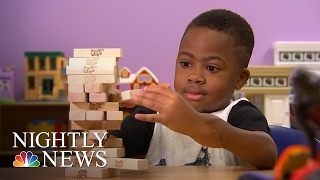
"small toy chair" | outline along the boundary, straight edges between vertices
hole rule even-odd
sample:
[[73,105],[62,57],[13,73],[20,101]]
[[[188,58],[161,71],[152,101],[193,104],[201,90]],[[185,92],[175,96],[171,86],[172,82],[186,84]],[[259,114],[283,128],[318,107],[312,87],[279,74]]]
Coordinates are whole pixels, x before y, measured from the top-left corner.
[[277,146],[278,150],[278,156],[280,156],[280,155],[283,151],[285,149],[289,146],[294,145],[303,145],[310,146],[307,136],[301,131],[295,129],[279,126],[273,125],[269,125],[270,129],[270,133],[274,140]]

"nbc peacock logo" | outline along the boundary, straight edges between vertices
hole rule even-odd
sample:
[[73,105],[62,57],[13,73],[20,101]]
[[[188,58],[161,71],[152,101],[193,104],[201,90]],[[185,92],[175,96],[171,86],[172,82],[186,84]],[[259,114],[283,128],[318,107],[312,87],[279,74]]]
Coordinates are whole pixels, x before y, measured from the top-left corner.
[[38,160],[38,156],[36,155],[32,155],[34,154],[30,151],[27,152],[23,151],[21,153],[15,156],[15,161],[13,162],[13,166],[16,167],[39,167],[40,163]]

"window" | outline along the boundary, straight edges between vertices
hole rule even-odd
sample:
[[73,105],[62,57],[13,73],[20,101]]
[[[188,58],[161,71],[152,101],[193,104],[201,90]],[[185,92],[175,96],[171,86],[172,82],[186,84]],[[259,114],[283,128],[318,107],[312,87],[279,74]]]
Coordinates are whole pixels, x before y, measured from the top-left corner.
[[123,71],[122,76],[123,77],[128,77],[128,72],[127,71]]
[[140,84],[136,83],[134,83],[133,88],[134,89],[140,89]]
[[54,82],[53,79],[42,79],[42,94],[52,94]]
[[35,77],[33,76],[28,76],[28,88],[31,89],[35,89]]
[[35,70],[35,68],[34,59],[28,59],[28,70]]
[[146,83],[151,83],[152,81],[152,79],[150,75],[143,74],[138,77],[138,82],[141,83],[145,82]]
[[50,70],[56,70],[56,59],[50,59]]
[[7,91],[11,90],[10,89],[10,79],[8,78],[0,78],[0,90]]
[[43,58],[41,59],[39,59],[39,70],[45,70],[45,59]]

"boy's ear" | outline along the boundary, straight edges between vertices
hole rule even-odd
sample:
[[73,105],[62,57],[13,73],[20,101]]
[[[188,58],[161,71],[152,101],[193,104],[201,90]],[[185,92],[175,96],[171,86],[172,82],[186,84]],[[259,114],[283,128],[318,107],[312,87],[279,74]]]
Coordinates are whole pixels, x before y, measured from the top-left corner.
[[236,90],[240,90],[246,83],[250,76],[250,72],[247,68],[243,68],[240,73],[239,78],[236,84],[235,88]]

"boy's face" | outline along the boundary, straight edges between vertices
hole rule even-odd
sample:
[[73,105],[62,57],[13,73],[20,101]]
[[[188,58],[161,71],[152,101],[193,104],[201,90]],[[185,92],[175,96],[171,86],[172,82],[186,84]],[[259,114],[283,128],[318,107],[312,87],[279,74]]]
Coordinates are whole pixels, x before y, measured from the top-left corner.
[[249,76],[249,72],[244,68],[240,68],[240,63],[233,51],[233,40],[229,35],[210,29],[200,27],[196,27],[190,29],[185,35],[181,43],[177,57],[174,84],[175,90],[194,108],[199,112],[211,112],[220,110],[224,108],[229,104],[235,89],[241,89]]

